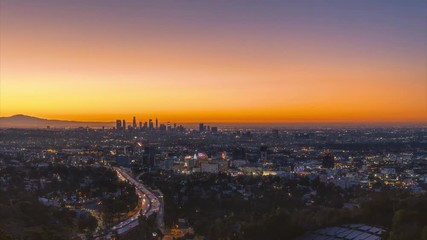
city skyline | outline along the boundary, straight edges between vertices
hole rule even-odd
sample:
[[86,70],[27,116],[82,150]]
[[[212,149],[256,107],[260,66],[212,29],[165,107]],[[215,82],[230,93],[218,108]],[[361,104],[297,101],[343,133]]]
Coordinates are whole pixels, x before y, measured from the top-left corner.
[[38,117],[20,114],[7,117],[0,117],[0,129],[13,128],[63,128],[72,128],[83,127],[109,129],[119,129],[123,130],[123,126],[126,125],[126,129],[133,130],[147,130],[151,129],[162,130],[182,129],[183,127],[200,131],[200,126],[206,126],[208,131],[210,127],[216,128],[215,131],[219,128],[224,130],[243,129],[270,129],[315,128],[362,128],[391,127],[395,128],[406,127],[426,127],[426,122],[285,122],[208,122],[204,121],[194,122],[176,122],[165,119],[166,120],[156,118],[154,123],[152,116],[139,117],[130,115],[122,118],[108,121],[82,121],[38,118]]
[[278,123],[345,122],[361,123],[427,122],[427,3],[423,1],[353,1],[349,2],[331,1],[327,4],[316,1],[290,2],[256,1],[214,2],[188,2],[98,1],[88,3],[83,1],[63,2],[45,0],[36,2],[12,1],[1,1],[0,70],[0,117],[22,114],[51,119],[86,121],[113,121],[117,119],[129,119],[134,115],[141,119],[151,115],[172,122]]

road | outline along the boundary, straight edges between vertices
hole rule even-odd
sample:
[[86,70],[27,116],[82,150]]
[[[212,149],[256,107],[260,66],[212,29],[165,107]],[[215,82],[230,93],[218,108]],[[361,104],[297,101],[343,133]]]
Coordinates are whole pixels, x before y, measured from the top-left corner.
[[[134,186],[137,194],[140,200],[140,204],[138,204],[138,209],[135,210],[133,215],[122,221],[113,226],[109,232],[105,235],[96,237],[96,239],[111,239],[113,232],[116,231],[119,235],[124,233],[139,225],[138,218],[142,215],[148,217],[155,213],[163,215],[163,207],[162,205],[163,201],[159,201],[158,197],[154,193],[147,189],[144,185],[127,173],[124,169],[117,167],[113,167],[113,169],[116,173],[119,178],[124,181],[128,181],[130,184]],[[158,220],[158,224],[161,230],[163,230],[163,220],[162,216],[158,216],[158,219],[161,218],[161,221]]]

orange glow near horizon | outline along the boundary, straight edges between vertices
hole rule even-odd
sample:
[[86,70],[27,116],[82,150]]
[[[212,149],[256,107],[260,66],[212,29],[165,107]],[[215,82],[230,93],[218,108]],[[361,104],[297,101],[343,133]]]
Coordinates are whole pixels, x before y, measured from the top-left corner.
[[[84,21],[95,21],[84,24],[66,15],[63,22],[50,21],[49,14],[42,8],[31,11],[13,6],[12,1],[2,6],[0,57],[1,62],[0,81],[0,116],[23,114],[44,118],[89,121],[113,121],[118,118],[130,120],[134,115],[140,120],[158,117],[161,121],[182,122],[422,122],[427,122],[427,68],[426,49],[409,49],[408,45],[382,41],[383,35],[377,39],[357,38],[351,33],[331,36],[306,30],[302,27],[282,32],[261,28],[241,30],[234,32],[232,27],[220,31],[214,26],[200,34],[198,26],[181,25],[180,31],[169,25],[156,26],[155,19],[141,26],[142,31],[135,31],[131,16],[121,22],[106,22],[110,16],[100,11],[98,19],[89,17],[88,12],[79,13]],[[20,19],[15,19],[13,13],[27,14]],[[40,19],[34,17],[43,14],[49,15]],[[98,28],[97,21],[106,24]]]

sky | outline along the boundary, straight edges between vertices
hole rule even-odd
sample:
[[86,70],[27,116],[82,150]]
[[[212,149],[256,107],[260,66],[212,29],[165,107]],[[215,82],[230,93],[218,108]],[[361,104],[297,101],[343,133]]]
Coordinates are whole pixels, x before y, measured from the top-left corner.
[[207,1],[79,0],[66,1],[50,0],[27,1],[17,0],[1,0],[0,8],[0,116],[23,114],[46,118],[89,121],[112,121],[116,119],[153,118],[176,122],[421,122],[427,122],[427,0],[358,0],[353,1],[331,0],[320,1],[224,0]]

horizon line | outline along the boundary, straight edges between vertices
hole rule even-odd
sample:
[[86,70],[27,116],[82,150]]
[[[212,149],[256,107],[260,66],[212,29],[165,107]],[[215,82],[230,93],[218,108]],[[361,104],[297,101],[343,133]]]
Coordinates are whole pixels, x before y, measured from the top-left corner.
[[[158,121],[161,122],[167,122],[179,124],[218,124],[225,125],[223,124],[236,125],[385,125],[389,126],[394,124],[399,125],[414,125],[427,124],[427,120],[393,120],[387,119],[385,120],[302,120],[298,121],[292,120],[287,121],[287,120],[282,121],[278,120],[266,121],[242,121],[238,120],[236,121],[232,120],[218,121],[205,121],[201,120],[195,121]],[[90,121],[83,120],[57,119],[45,118],[23,114],[15,114],[8,116],[0,116],[2,118],[10,118],[16,116],[22,116],[35,118],[43,120],[52,121],[64,121],[81,123],[108,124],[114,124],[118,120],[122,120],[122,119],[113,119],[110,121],[96,121],[88,120]],[[128,123],[132,123],[131,119]],[[125,121],[129,121],[126,118]]]

